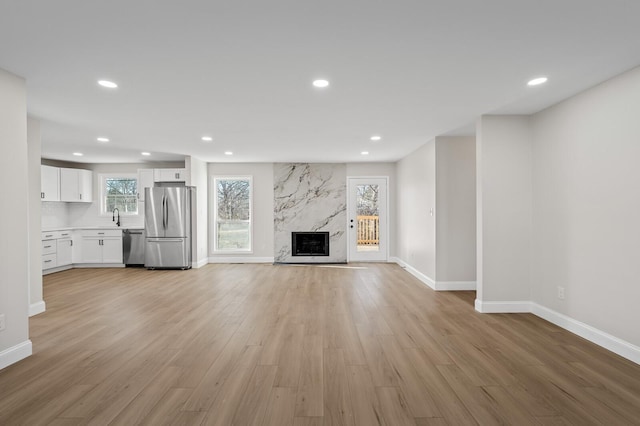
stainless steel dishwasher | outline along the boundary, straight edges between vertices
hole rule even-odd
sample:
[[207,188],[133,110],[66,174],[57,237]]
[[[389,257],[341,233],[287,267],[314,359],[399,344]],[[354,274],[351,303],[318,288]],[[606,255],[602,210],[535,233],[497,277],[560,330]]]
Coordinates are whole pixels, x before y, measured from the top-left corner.
[[129,266],[132,265],[144,265],[145,261],[145,240],[144,229],[123,229],[123,256],[125,265]]

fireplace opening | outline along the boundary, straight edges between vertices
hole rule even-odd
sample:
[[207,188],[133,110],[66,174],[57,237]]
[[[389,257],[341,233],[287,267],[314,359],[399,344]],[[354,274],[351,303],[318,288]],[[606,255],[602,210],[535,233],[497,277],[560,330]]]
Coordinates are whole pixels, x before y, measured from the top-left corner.
[[292,256],[329,256],[329,232],[292,232]]

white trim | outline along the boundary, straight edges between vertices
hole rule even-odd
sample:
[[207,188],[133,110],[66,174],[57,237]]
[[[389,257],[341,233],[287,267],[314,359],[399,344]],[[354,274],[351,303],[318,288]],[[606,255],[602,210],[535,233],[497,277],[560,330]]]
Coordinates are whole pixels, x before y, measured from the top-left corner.
[[218,263],[222,264],[227,263],[231,264],[232,263],[274,263],[274,257],[268,257],[234,256],[217,256],[208,258],[208,263]]
[[640,365],[640,347],[568,316],[533,302],[527,301],[509,301],[487,302],[475,299],[475,308],[478,312],[485,313],[531,313],[591,342],[623,357]]
[[640,365],[640,347],[616,337],[589,325],[533,302],[531,302],[531,313],[592,342]]
[[476,281],[436,281],[436,291],[474,291],[477,289],[477,285]]
[[426,275],[422,273],[416,269],[399,258],[393,256],[390,260],[392,259],[399,265],[422,282],[432,289],[436,291],[436,285],[435,281]]
[[46,305],[44,301],[40,301],[29,305],[29,317],[31,317],[37,315],[46,311]]
[[42,276],[47,275],[53,273],[60,272],[66,270],[72,269],[73,266],[71,265],[63,265],[65,266],[61,266],[47,269],[42,271]]
[[19,361],[32,355],[32,343],[30,340],[26,340],[26,341],[0,352],[0,370]]
[[531,313],[531,302],[527,301],[499,301],[487,302],[476,299],[475,302],[475,310],[482,313]]
[[73,264],[73,268],[124,268],[126,264],[108,263],[81,263],[77,264]]
[[209,259],[208,258],[204,258],[197,261],[192,262],[192,268],[197,269],[202,267],[209,263]]

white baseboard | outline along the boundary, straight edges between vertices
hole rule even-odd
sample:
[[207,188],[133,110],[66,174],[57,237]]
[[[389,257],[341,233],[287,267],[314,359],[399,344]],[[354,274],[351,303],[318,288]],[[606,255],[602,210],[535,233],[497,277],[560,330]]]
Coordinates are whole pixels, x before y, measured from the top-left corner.
[[123,268],[127,265],[123,264],[111,263],[81,263],[79,264],[73,264],[73,268]]
[[477,283],[474,281],[436,281],[436,291],[475,291],[477,288]]
[[67,270],[72,269],[72,265],[66,265],[64,266],[56,267],[48,269],[42,271],[42,276],[47,275],[52,273],[59,272]]
[[198,261],[194,262],[192,262],[192,268],[197,269],[202,267],[209,263],[209,259],[207,258],[203,258]]
[[475,303],[475,310],[482,313],[531,313],[531,303],[528,301],[506,301],[484,302],[476,298]]
[[532,302],[531,304],[531,313],[592,342],[640,365],[640,347],[632,344],[582,322],[550,309]]
[[214,257],[208,257],[208,263],[274,263],[274,257],[263,257],[241,256],[218,256]]
[[393,257],[389,259],[392,260],[403,268],[408,272],[414,276],[423,283],[432,289],[436,291],[436,285],[435,281],[426,275],[422,273],[410,265],[404,262],[401,258]]
[[29,317],[31,317],[39,314],[45,312],[46,308],[45,301],[41,301],[36,303],[30,304],[29,309]]
[[30,340],[26,340],[26,341],[5,350],[0,352],[0,370],[19,361],[32,355],[32,343]]
[[640,365],[640,347],[616,337],[596,328],[536,303],[528,301],[511,301],[487,302],[475,299],[475,308],[478,312],[485,313],[531,313],[585,339]]

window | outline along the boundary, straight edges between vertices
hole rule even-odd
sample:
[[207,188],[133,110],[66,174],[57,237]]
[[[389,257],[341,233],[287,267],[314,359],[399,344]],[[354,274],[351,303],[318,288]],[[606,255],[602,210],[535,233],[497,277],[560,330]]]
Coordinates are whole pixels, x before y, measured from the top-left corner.
[[137,174],[119,174],[117,175],[101,175],[101,186],[100,190],[101,194],[101,214],[111,214],[116,207],[122,215],[138,215],[137,182]]
[[214,251],[251,251],[251,237],[252,181],[252,177],[215,177],[214,182],[214,200],[215,204],[214,211],[215,216],[214,233]]

